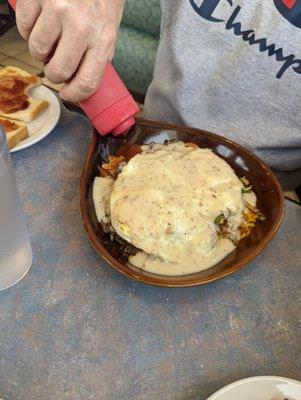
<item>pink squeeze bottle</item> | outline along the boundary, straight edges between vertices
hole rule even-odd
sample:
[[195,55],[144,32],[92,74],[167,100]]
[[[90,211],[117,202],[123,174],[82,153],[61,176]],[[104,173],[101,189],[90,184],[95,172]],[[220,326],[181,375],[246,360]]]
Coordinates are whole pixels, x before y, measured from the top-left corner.
[[[96,92],[89,98],[81,102],[80,105],[98,132],[103,136],[112,133],[116,136],[127,132],[135,123],[134,116],[139,110],[139,108],[112,65],[108,63],[105,69],[101,83]],[[10,5],[15,9],[17,0],[9,0]]]

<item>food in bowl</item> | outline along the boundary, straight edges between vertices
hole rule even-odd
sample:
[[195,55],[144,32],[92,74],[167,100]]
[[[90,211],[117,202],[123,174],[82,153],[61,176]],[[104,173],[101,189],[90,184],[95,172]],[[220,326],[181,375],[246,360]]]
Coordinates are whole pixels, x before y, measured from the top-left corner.
[[196,144],[173,141],[162,144],[152,144],[138,147],[137,154],[127,161],[122,155],[110,156],[108,161],[99,167],[100,176],[95,178],[93,186],[93,199],[97,218],[104,232],[110,235],[111,239],[119,242],[128,263],[138,268],[158,275],[175,276],[191,274],[214,266],[234,250],[241,239],[249,234],[256,221],[265,219],[256,206],[257,199],[248,181],[238,177],[228,163],[208,149],[199,148]]

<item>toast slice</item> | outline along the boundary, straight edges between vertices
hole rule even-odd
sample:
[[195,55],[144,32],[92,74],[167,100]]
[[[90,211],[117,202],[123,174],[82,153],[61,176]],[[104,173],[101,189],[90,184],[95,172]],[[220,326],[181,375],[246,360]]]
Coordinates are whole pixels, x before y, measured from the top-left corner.
[[8,146],[10,150],[15,147],[23,140],[29,137],[29,136],[26,124],[20,121],[12,120],[0,117],[0,126],[3,130],[7,137]]
[[34,75],[32,75],[21,69],[16,67],[4,67],[0,72],[0,117],[23,121],[24,122],[29,123],[34,119],[48,106],[48,102],[44,100],[40,100],[29,96],[30,89],[41,84],[41,79]]

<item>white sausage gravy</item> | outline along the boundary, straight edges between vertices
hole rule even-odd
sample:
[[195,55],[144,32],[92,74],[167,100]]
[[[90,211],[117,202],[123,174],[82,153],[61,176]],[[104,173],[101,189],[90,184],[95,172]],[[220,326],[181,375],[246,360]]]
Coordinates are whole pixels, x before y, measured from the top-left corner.
[[[227,163],[208,149],[204,149],[181,142],[173,142],[166,144],[155,144],[142,147],[142,153],[135,156],[123,167],[116,180],[110,177],[95,177],[93,189],[93,198],[98,222],[110,222],[113,229],[119,236],[139,250],[134,256],[129,257],[129,263],[139,268],[156,274],[174,276],[194,273],[212,267],[224,258],[236,248],[233,242],[239,241],[239,228],[242,223],[245,209],[243,189],[244,185]],[[221,219],[226,220],[229,234],[225,237],[219,234],[219,223]],[[248,201],[256,206],[256,196],[248,193]]]

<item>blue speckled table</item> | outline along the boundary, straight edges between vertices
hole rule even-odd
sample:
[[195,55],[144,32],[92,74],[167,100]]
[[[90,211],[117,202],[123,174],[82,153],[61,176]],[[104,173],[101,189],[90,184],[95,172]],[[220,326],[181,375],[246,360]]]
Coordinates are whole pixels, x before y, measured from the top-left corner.
[[225,279],[206,286],[189,289],[166,289],[147,286],[131,281],[117,273],[98,257],[89,244],[82,227],[79,206],[79,182],[81,170],[91,135],[91,129],[84,117],[65,111],[56,130],[39,144],[12,156],[31,236],[34,253],[34,263],[27,277],[14,287],[0,294],[0,396],[8,400],[172,400],[205,399],[216,390],[232,381],[253,375],[270,374],[301,379],[300,351],[300,334],[298,330],[301,251],[301,207],[287,202],[284,223],[277,237],[265,252],[243,270]]

